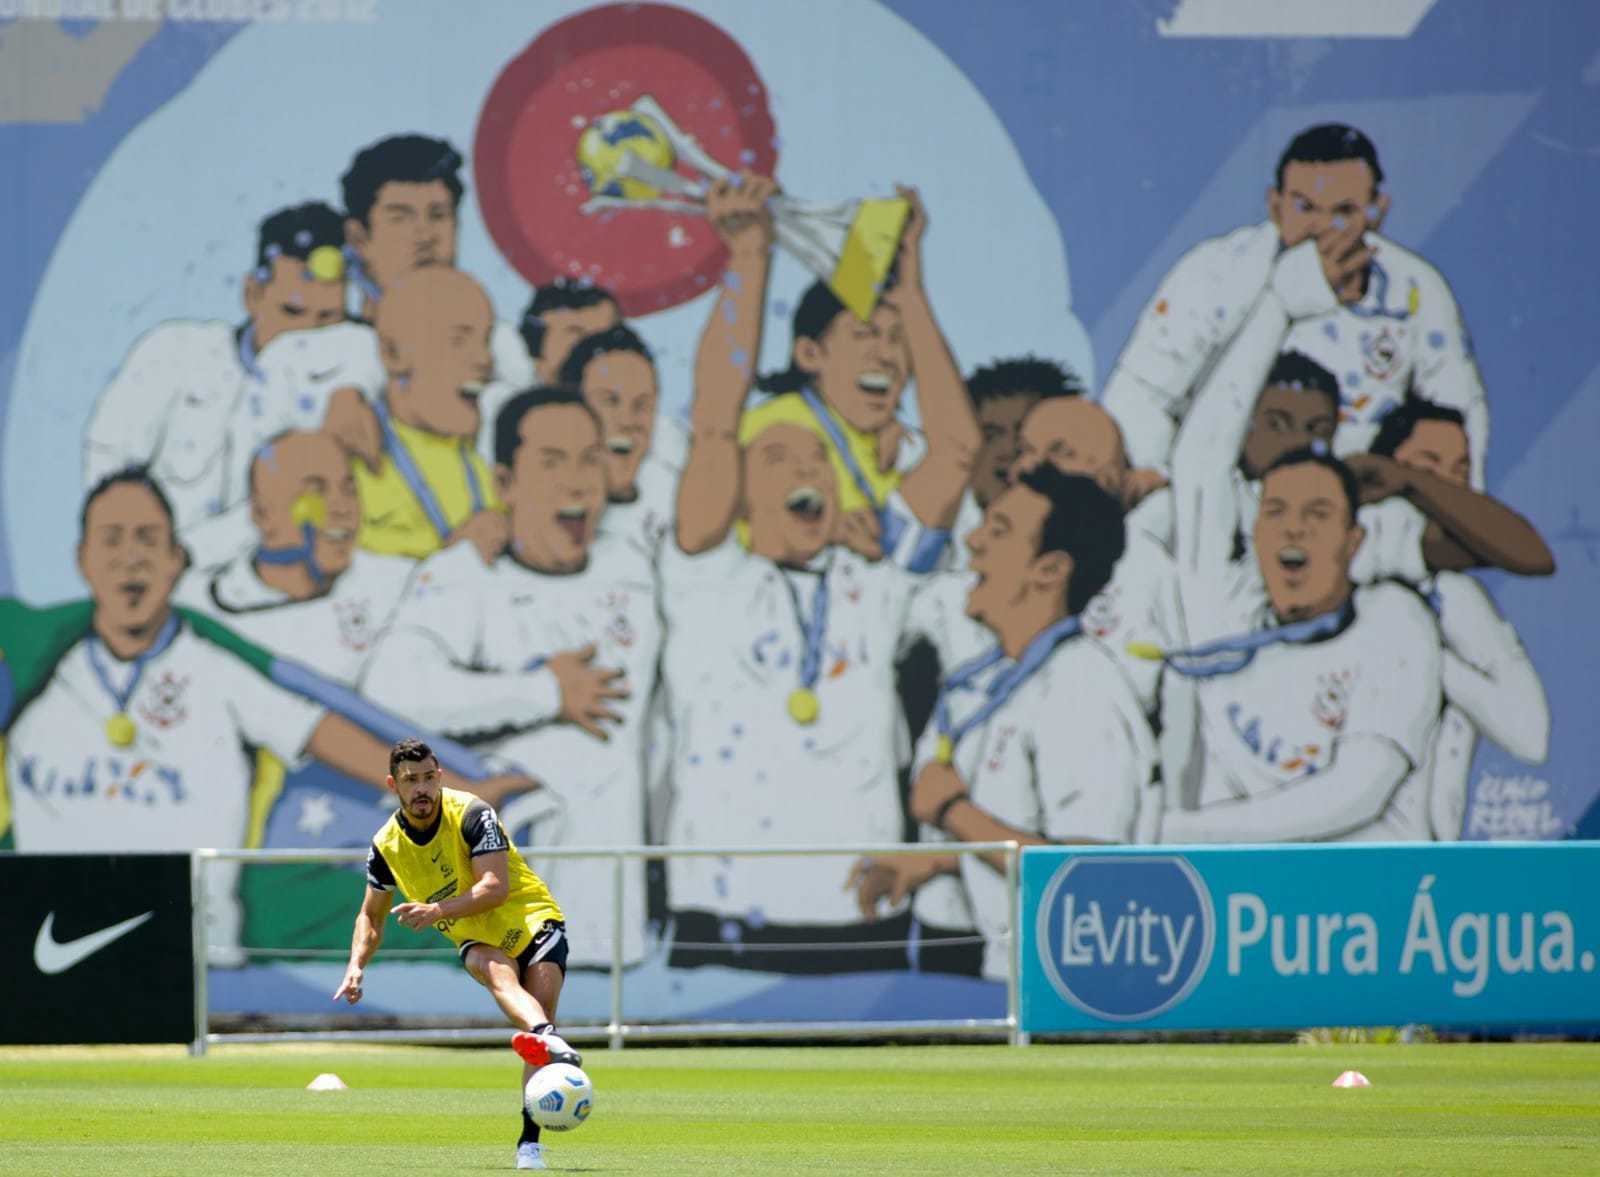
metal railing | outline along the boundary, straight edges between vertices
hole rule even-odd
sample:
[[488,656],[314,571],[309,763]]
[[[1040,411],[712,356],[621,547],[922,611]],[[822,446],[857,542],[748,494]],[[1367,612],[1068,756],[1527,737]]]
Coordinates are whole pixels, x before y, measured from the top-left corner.
[[[610,859],[613,863],[612,929],[609,1022],[602,1026],[563,1028],[563,1036],[577,1042],[605,1041],[611,1049],[621,1049],[626,1041],[715,1040],[762,1038],[852,1038],[934,1036],[1004,1037],[1012,1046],[1029,1044],[1020,1022],[1020,963],[1018,927],[1020,904],[1020,845],[1013,841],[988,842],[696,847],[644,846],[602,848],[519,847],[526,857],[540,859]],[[1003,1018],[896,1021],[808,1021],[629,1023],[624,1020],[625,864],[631,860],[706,857],[914,856],[932,853],[1003,853],[1008,897],[1006,1012]],[[505,1029],[416,1028],[408,1029],[260,1031],[221,1034],[210,1031],[205,872],[207,862],[236,861],[245,864],[314,864],[347,865],[365,862],[365,849],[269,849],[247,850],[201,849],[191,852],[191,891],[193,907],[194,1000],[195,1037],[189,1052],[201,1056],[212,1043],[334,1042],[484,1044],[503,1042]]]

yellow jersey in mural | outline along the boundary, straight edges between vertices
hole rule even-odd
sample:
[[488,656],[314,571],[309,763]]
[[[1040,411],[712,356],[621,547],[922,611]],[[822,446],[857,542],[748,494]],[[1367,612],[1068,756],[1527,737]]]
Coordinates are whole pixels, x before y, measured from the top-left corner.
[[489,464],[475,451],[472,439],[437,435],[391,419],[385,423],[385,453],[376,475],[362,460],[351,459],[363,511],[358,540],[359,547],[375,553],[422,559],[438,551],[451,533],[482,508],[501,509]]

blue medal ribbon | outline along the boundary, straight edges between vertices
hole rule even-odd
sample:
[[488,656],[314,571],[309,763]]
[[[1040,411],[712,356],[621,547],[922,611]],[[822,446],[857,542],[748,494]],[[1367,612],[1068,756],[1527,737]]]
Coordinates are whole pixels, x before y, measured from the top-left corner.
[[1228,637],[1188,650],[1162,654],[1162,660],[1175,671],[1189,678],[1203,679],[1236,673],[1246,668],[1260,650],[1279,644],[1305,644],[1335,636],[1346,628],[1355,617],[1353,600],[1348,600],[1339,609],[1308,619],[1241,635]]
[[316,529],[310,522],[302,523],[302,542],[298,546],[279,548],[257,548],[256,559],[261,563],[271,565],[286,565],[303,564],[320,589],[327,584],[327,577],[316,563],[314,555],[314,545],[317,533]]
[[258,352],[255,341],[255,327],[253,322],[248,322],[237,337],[237,353],[241,366],[252,379],[258,382],[264,381],[265,375],[256,363]]
[[1386,271],[1378,261],[1374,260],[1369,265],[1369,274],[1373,285],[1372,290],[1375,306],[1367,307],[1359,303],[1349,304],[1342,308],[1359,317],[1371,319],[1387,318],[1402,321],[1408,320],[1411,316],[1411,309],[1389,310],[1386,305],[1390,279]]
[[92,630],[87,638],[86,645],[90,666],[102,687],[113,700],[118,714],[123,716],[140,683],[147,664],[166,651],[177,635],[179,621],[176,613],[171,613],[151,647],[133,659],[133,671],[125,688],[119,691],[111,681],[101,654],[101,640]]
[[[452,529],[442,506],[394,427],[387,405],[380,399],[375,407],[384,436],[386,449],[399,473],[418,501],[441,541],[448,538]],[[484,509],[485,501],[477,473],[471,461],[467,442],[463,439],[458,446],[472,503],[472,515]]]
[[934,718],[940,738],[940,760],[948,764],[962,738],[972,729],[984,723],[1010,699],[1015,693],[1038,669],[1059,644],[1081,632],[1081,625],[1077,616],[1067,616],[1052,624],[1033,638],[1013,665],[995,676],[986,689],[984,702],[960,724],[951,724],[948,698],[954,691],[975,689],[974,684],[979,675],[1005,658],[1004,650],[997,644],[992,650],[958,667],[942,680],[935,703]]
[[787,574],[780,570],[780,575],[790,594],[802,636],[803,647],[800,668],[801,688],[810,691],[814,689],[820,677],[829,605],[829,595],[826,569],[819,576],[810,614],[806,615],[798,592]]
[[356,284],[367,301],[375,307],[381,301],[382,291],[367,271],[358,253],[353,247],[346,245],[343,250],[347,273]]

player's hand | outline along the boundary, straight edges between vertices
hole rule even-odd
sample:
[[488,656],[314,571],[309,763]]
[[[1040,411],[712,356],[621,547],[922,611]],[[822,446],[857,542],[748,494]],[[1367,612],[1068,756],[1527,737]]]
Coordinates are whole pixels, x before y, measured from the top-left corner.
[[455,530],[445,544],[449,546],[463,539],[470,541],[477,550],[485,565],[491,565],[503,554],[509,543],[510,535],[509,515],[489,507],[478,511]]
[[895,855],[880,859],[862,858],[855,863],[845,884],[845,890],[855,890],[859,909],[864,919],[869,920],[880,918],[878,907],[885,900],[891,909],[898,907],[916,890],[938,874],[956,869],[953,856],[934,854],[921,855]]
[[1389,457],[1363,453],[1351,453],[1344,458],[1345,463],[1355,478],[1360,492],[1360,501],[1363,505],[1377,502],[1404,494],[1410,487],[1410,473],[1404,465]]
[[322,424],[322,431],[331,436],[346,453],[365,462],[375,474],[378,470],[382,459],[383,437],[377,414],[358,389],[352,386],[345,386],[336,390],[329,400]]
[[363,994],[364,970],[360,967],[352,964],[348,968],[340,985],[333,995],[333,1000],[336,1002],[342,999],[353,1005],[359,1002]]
[[776,180],[745,171],[715,182],[706,197],[707,214],[715,231],[733,253],[766,252],[776,237],[768,201],[779,191]]
[[[1359,301],[1362,294],[1362,275],[1373,260],[1374,251],[1363,239],[1370,226],[1364,215],[1347,218],[1336,217],[1314,238],[1325,279],[1340,301],[1347,304]],[[1382,209],[1387,209],[1387,197],[1382,197]]]
[[844,546],[871,561],[881,560],[883,556],[881,541],[881,525],[877,512],[870,508],[862,508],[852,512],[836,514],[833,542]]
[[953,766],[930,760],[918,774],[911,790],[908,807],[911,815],[919,821],[931,825],[945,803],[951,798],[967,792],[967,787]]
[[922,281],[922,244],[928,224],[928,218],[918,190],[912,186],[896,185],[896,194],[910,204],[910,212],[903,228],[897,252],[895,267],[899,286],[912,290],[919,288]]
[[526,776],[517,774],[508,774],[474,782],[466,782],[466,787],[473,793],[492,806],[498,809],[506,798],[544,788],[542,782]]
[[1124,510],[1131,510],[1149,495],[1167,487],[1170,483],[1167,475],[1158,469],[1152,468],[1141,467],[1130,469],[1124,483]]
[[403,926],[413,930],[420,930],[432,925],[442,918],[439,905],[435,903],[404,903],[393,908],[393,914]]
[[622,717],[610,707],[613,702],[631,697],[623,670],[594,666],[596,647],[591,643],[578,650],[564,652],[549,658],[547,665],[557,679],[561,692],[561,720],[578,726],[599,740],[608,741],[609,735],[602,722],[622,723]]

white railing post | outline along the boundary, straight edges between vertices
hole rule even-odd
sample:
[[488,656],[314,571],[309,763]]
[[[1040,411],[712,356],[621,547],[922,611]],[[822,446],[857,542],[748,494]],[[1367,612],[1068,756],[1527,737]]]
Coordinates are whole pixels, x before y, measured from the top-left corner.
[[192,944],[194,1037],[189,1046],[189,1052],[193,1057],[206,1054],[209,1028],[208,973],[208,954],[206,920],[207,912],[204,851],[194,851],[189,854],[192,916],[191,940]]
[[614,886],[612,920],[612,942],[610,988],[610,1021],[608,1032],[610,1050],[620,1050],[623,1045],[623,979],[625,912],[624,894],[626,857],[621,851],[613,854],[614,874]]
[[1015,842],[1008,842],[1005,850],[1006,878],[1009,910],[1008,919],[1009,937],[1007,947],[1007,1020],[1009,1044],[1013,1046],[1025,1046],[1029,1044],[1029,1035],[1021,1028],[1020,1007],[1021,939],[1020,930],[1021,908],[1020,883],[1020,866],[1021,846]]

